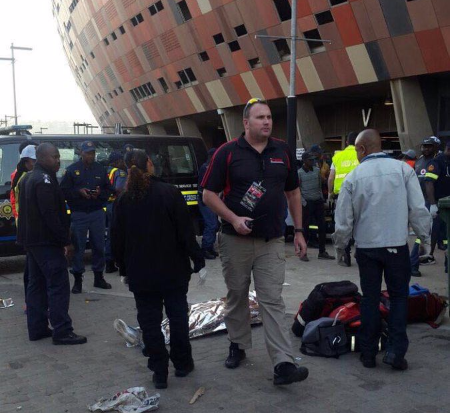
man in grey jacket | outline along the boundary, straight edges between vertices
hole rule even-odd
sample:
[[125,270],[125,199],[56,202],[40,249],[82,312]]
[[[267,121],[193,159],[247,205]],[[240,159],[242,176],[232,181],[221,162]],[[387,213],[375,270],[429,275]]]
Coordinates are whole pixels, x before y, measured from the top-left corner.
[[408,346],[408,338],[406,333],[407,313],[407,301],[411,273],[407,241],[409,224],[421,240],[427,255],[430,249],[430,238],[431,216],[425,205],[424,200],[417,177],[413,169],[405,163],[390,158],[381,151],[381,139],[378,131],[369,129],[362,132],[357,137],[355,146],[360,165],[347,176],[341,188],[335,215],[336,227],[333,237],[339,261],[353,233],[356,246],[356,259],[359,267],[361,288],[363,295],[361,306],[361,326],[359,334],[362,364],[367,368],[375,367],[380,333],[380,318],[379,305],[383,272],[390,299],[390,312],[388,321],[389,337],[383,362],[399,370],[406,370],[408,366],[405,356]]

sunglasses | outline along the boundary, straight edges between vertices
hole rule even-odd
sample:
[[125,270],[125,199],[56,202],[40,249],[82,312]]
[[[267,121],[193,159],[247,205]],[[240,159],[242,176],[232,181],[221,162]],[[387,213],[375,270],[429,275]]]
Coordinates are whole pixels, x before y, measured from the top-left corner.
[[253,104],[258,103],[266,104],[268,103],[264,100],[259,98],[251,98],[247,103],[244,109],[244,114],[246,114],[248,110]]

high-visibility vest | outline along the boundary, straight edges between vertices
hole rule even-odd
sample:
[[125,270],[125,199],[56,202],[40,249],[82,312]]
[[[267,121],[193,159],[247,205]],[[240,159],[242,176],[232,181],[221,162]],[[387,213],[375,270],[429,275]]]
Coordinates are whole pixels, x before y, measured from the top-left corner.
[[[111,184],[111,186],[114,186],[114,176],[116,171],[118,171],[118,168],[112,168],[110,172],[109,173],[109,180]],[[111,195],[108,200],[108,202],[113,202],[116,198],[116,196],[115,195]]]
[[354,145],[348,145],[344,150],[337,153],[333,156],[332,161],[335,168],[334,191],[335,194],[338,194],[343,183],[347,175],[360,164],[359,163]]

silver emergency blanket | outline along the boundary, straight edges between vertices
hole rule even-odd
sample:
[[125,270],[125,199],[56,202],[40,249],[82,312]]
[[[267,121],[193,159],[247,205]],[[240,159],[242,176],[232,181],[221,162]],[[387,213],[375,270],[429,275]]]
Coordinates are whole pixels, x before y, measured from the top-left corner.
[[142,332],[139,327],[132,327],[128,325],[121,319],[116,319],[113,324],[114,328],[120,336],[124,338],[127,347],[134,347],[139,346],[143,349],[144,345],[142,338]]
[[13,302],[12,298],[1,299],[0,297],[0,309],[3,309],[8,308],[14,306],[14,302]]
[[[194,304],[191,306],[189,316],[189,335],[190,339],[218,332],[226,329],[224,319],[226,298],[219,298],[200,303]],[[251,324],[261,324],[262,322],[259,310],[259,306],[255,291],[251,291],[249,294],[249,306],[251,318]],[[169,344],[170,340],[169,320],[167,318],[163,320],[161,325],[166,344]]]
[[96,403],[88,407],[88,410],[92,412],[107,412],[116,411],[122,413],[140,413],[152,411],[159,408],[159,404],[160,394],[158,393],[149,397],[145,388],[143,387],[132,387],[120,392],[109,398],[102,398]]

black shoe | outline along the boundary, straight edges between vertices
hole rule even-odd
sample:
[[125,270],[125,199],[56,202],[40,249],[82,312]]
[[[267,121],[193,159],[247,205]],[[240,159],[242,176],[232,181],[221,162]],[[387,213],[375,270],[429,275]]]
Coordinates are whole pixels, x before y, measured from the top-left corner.
[[244,350],[239,349],[239,347],[237,343],[231,343],[229,349],[229,354],[225,362],[225,367],[232,369],[237,368],[240,364],[240,362],[246,358],[246,354]]
[[104,289],[112,289],[111,284],[107,283],[103,276],[104,275],[100,272],[98,273],[94,273],[95,278],[94,279],[94,287]]
[[443,242],[439,242],[437,245],[438,249],[444,251],[448,250],[447,249],[447,248],[444,244]]
[[414,277],[421,277],[422,274],[421,273],[419,270],[412,270],[411,272],[411,276]]
[[386,352],[386,353],[383,359],[383,363],[390,365],[393,369],[403,371],[408,369],[408,363],[406,359],[404,358],[400,358],[396,357],[396,355],[392,353]]
[[82,291],[82,282],[83,278],[82,274],[73,274],[75,279],[74,284],[72,290],[71,290],[73,294],[80,294]]
[[47,328],[47,330],[45,332],[29,338],[30,341],[37,341],[46,338],[52,337],[53,332],[54,331],[49,328]]
[[219,253],[218,252],[213,249],[215,248],[211,248],[209,251],[214,255],[217,257],[219,256]]
[[362,354],[360,356],[360,360],[365,368],[375,368],[376,366],[376,357],[374,356],[366,356]]
[[87,342],[87,338],[83,336],[80,336],[72,332],[67,335],[59,338],[53,338],[53,344],[56,345],[74,345],[83,344]]
[[154,373],[152,379],[155,389],[165,389],[168,387],[167,380],[167,375]]
[[181,369],[175,369],[175,376],[178,377],[185,377],[195,369],[194,363],[192,359],[191,361],[185,368]]
[[318,259],[335,260],[335,257],[328,254],[328,252],[324,251],[326,252],[322,252],[318,254]]
[[105,271],[105,273],[113,273],[118,271],[118,269],[115,264],[114,261],[110,260],[106,262]]
[[297,367],[294,363],[284,362],[276,365],[274,369],[274,374],[273,385],[287,385],[296,382],[300,382],[304,380],[308,377],[309,373],[308,369],[305,367]]
[[210,251],[208,250],[202,250],[203,256],[205,259],[209,259],[212,260],[216,258],[216,255]]

